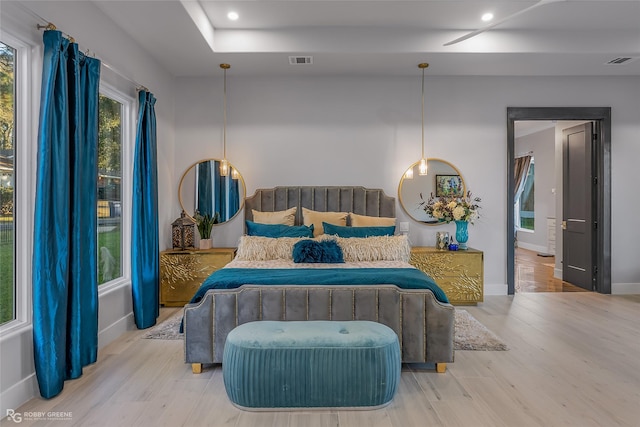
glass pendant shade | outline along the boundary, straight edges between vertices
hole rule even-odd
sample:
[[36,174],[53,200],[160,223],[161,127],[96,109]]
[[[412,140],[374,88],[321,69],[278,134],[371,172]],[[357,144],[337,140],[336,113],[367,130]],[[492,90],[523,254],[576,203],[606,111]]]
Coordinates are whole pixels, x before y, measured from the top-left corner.
[[426,158],[422,158],[420,161],[419,168],[419,175],[427,175],[428,173],[427,159]]
[[226,158],[220,161],[220,176],[227,176],[229,173],[229,163]]

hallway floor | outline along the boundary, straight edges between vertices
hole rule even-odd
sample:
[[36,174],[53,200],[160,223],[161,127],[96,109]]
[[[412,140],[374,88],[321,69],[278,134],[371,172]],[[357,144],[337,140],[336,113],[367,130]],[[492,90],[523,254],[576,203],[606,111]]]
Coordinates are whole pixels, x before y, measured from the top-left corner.
[[516,248],[515,253],[515,292],[520,293],[543,292],[588,292],[588,291],[556,278],[553,276],[554,272],[555,257],[542,257],[537,255],[537,252],[520,248]]

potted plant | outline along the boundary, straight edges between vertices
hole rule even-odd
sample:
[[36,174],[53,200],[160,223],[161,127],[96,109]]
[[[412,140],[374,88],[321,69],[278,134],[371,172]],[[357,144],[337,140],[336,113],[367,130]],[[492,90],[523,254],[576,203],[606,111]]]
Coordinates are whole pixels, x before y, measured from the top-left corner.
[[212,246],[212,241],[211,237],[212,229],[213,225],[219,223],[219,213],[215,212],[213,216],[209,214],[202,215],[196,211],[194,217],[200,236],[200,249],[210,249]]

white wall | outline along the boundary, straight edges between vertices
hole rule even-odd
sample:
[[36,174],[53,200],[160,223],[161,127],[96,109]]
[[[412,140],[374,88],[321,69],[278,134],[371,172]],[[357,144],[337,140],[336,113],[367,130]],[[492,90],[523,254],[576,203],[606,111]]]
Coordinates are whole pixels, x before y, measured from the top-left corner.
[[[360,185],[383,188],[389,195],[397,196],[397,187],[403,172],[420,157],[420,88],[418,78],[350,76],[320,77],[233,77],[233,67],[227,75],[228,98],[227,157],[243,174],[250,195],[258,188],[280,185]],[[629,197],[634,185],[627,177],[640,153],[640,77],[462,77],[428,76],[426,80],[425,136],[427,156],[448,160],[460,170],[470,190],[482,198],[482,217],[470,229],[469,245],[485,252],[485,293],[506,293],[506,212],[508,200],[506,186],[506,107],[511,106],[543,107],[564,106],[612,106],[612,236],[616,236],[612,250],[613,290],[625,288],[640,293],[640,270],[634,258],[640,249],[640,241],[624,230],[624,217],[640,208],[640,198]],[[179,175],[196,160],[207,157],[220,157],[222,152],[222,76],[212,78],[180,78],[176,87],[176,121],[175,174]],[[411,221],[410,237],[413,245],[434,245],[436,230],[454,231],[453,225],[432,227],[412,222],[399,206],[396,213],[400,221]],[[234,246],[242,231],[242,217],[217,228],[213,243],[218,246]],[[180,207],[174,206],[172,214],[177,215]]]
[[534,189],[534,204],[535,214],[533,231],[517,230],[518,246],[527,249],[543,253],[547,252],[548,235],[547,218],[555,218],[556,201],[554,192],[555,186],[555,128],[550,128],[515,139],[515,153],[518,155],[531,152],[535,162]]
[[[103,67],[102,74],[113,85],[128,92],[136,100],[133,108],[137,109],[136,85],[128,80],[132,80],[149,88],[158,99],[156,106],[158,134],[158,147],[159,191],[163,196],[163,203],[170,205],[178,203],[173,188],[175,166],[173,162],[174,132],[174,94],[171,76],[165,72],[131,39],[90,2],[71,2],[73,7],[60,8],[59,3],[29,2],[20,3],[2,2],[2,30],[24,33],[35,44],[41,44],[42,32],[35,29],[36,25],[43,23],[38,16],[54,23],[58,29],[73,36],[83,52],[88,49],[112,69]],[[9,407],[13,409],[37,394],[33,362],[32,331],[30,323],[9,334],[3,334],[0,338],[0,351],[2,363],[0,367],[0,413],[4,415]],[[101,347],[133,325],[130,281],[118,287],[100,290],[99,313],[99,343]],[[170,209],[162,209],[160,213],[161,239],[167,240]],[[41,68],[33,70],[34,79],[40,80],[41,72]],[[31,284],[18,283],[26,288],[30,296]],[[25,5],[32,11],[24,10]],[[33,150],[35,155],[35,137]]]

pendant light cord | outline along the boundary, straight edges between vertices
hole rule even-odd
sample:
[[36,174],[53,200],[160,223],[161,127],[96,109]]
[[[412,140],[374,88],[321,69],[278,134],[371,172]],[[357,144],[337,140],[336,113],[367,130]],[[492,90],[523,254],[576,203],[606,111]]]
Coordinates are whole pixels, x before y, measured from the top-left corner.
[[424,90],[424,85],[425,67],[423,67],[422,70],[422,157],[420,158],[424,158],[424,97],[425,99]]
[[223,101],[224,110],[223,119],[223,159],[226,159],[226,131],[227,109],[227,95],[226,80],[227,68],[229,67],[223,67],[224,71],[224,78]]

